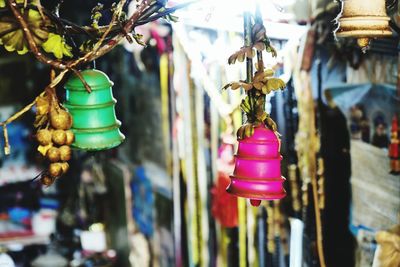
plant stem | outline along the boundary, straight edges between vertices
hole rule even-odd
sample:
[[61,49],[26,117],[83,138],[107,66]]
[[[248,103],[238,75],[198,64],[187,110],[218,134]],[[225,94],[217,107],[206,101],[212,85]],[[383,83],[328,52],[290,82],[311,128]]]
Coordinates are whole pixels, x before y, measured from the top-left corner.
[[[244,46],[247,47],[251,47],[252,43],[252,38],[251,34],[252,30],[251,16],[249,12],[245,12],[243,16],[244,16]],[[255,103],[254,94],[255,89],[254,88],[250,90],[249,89],[248,94],[250,106],[250,113],[246,115],[248,116],[247,120],[250,122],[254,122],[255,120]],[[246,83],[251,83],[253,79],[253,61],[251,57],[247,56],[246,59]]]

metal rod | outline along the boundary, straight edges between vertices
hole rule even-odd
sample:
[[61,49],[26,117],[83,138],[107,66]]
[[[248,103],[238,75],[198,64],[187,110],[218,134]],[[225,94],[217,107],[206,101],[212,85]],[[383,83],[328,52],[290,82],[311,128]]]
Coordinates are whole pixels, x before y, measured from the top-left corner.
[[[252,45],[251,28],[251,16],[249,12],[245,12],[244,15],[244,46],[250,46]],[[253,67],[253,63],[252,58],[247,57],[246,60],[246,74],[247,74],[246,78],[246,82],[252,82]]]
[[[243,199],[238,199],[239,217],[239,247],[240,263],[240,267],[244,267],[249,266],[248,257],[248,248],[249,250],[247,231],[247,202]],[[251,28],[251,16],[249,12],[244,12],[243,16],[244,20],[244,33],[243,31],[244,39],[244,46],[248,47],[252,45]],[[253,63],[251,57],[246,57],[246,82],[252,82],[253,70]],[[247,93],[251,100],[251,94],[251,90]],[[250,100],[251,109],[253,105]],[[246,119],[249,120],[249,118]]]

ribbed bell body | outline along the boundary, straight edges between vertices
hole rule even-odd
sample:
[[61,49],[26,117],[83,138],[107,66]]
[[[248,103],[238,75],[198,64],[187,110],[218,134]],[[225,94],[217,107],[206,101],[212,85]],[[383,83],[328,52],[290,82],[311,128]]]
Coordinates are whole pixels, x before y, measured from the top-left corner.
[[75,133],[75,140],[71,147],[73,147],[85,150],[103,150],[115,147],[122,143],[125,138],[119,129],[122,123],[116,119],[115,108],[116,101],[113,96],[112,91],[113,82],[109,79],[107,75],[99,70],[89,69],[81,72],[82,76],[91,88],[92,92],[88,93],[81,80],[74,74],[70,78],[65,85],[66,93],[66,101],[64,105],[72,115],[73,119],[72,131]]
[[339,27],[336,32],[337,37],[351,37],[358,38],[358,42],[360,46],[368,45],[369,39],[370,38],[390,36],[392,33],[389,27],[389,18],[386,13],[385,0],[342,0],[341,5],[342,9],[339,15]]
[[283,198],[286,194],[283,185],[285,178],[281,176],[280,166],[282,158],[279,151],[280,147],[280,141],[274,132],[263,126],[254,127],[254,133],[251,137],[247,137],[242,140],[238,140],[239,144],[237,153],[235,156],[235,168],[233,174],[230,176],[231,182],[227,189],[228,192],[239,197],[250,198],[252,205],[258,206],[262,200],[274,200]]

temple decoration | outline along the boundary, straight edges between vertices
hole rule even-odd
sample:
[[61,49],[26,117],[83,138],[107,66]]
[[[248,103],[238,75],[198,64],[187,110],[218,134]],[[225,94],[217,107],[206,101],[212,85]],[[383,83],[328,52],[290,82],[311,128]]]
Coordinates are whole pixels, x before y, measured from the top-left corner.
[[[247,73],[247,77],[245,81],[232,82],[224,86],[224,89],[230,88],[234,90],[242,87],[247,93],[240,106],[246,116],[247,122],[237,130],[237,136],[239,144],[237,153],[235,157],[235,168],[229,185],[227,191],[239,197],[249,198],[252,205],[256,206],[260,205],[261,200],[268,200],[281,199],[286,195],[283,185],[285,179],[281,176],[280,167],[281,155],[279,154],[280,146],[279,134],[275,123],[265,111],[265,96],[273,91],[283,90],[286,85],[281,79],[273,77],[274,73],[273,69],[265,69],[262,57],[262,51],[266,50],[276,57],[276,51],[271,45],[262,22],[261,16],[257,16],[253,25],[249,13],[245,13],[244,34],[246,45],[229,57],[228,63],[233,65],[236,61],[243,62],[246,58]],[[253,74],[253,63],[252,59],[257,54],[256,72]]]
[[363,50],[367,49],[372,38],[392,36],[392,33],[389,26],[389,18],[386,13],[386,6],[384,0],[365,1],[361,0],[341,0],[341,12],[337,18],[339,25],[335,33],[337,37],[352,37],[357,38],[357,43]]
[[66,93],[66,101],[64,105],[71,114],[73,119],[72,130],[75,135],[75,140],[71,147],[87,150],[102,150],[115,147],[122,143],[125,137],[120,131],[121,122],[116,119],[115,108],[116,101],[113,96],[112,92],[112,88],[113,83],[106,74],[98,70],[91,69],[80,72],[81,77],[87,82],[91,89],[89,94],[78,76],[74,75],[69,79],[65,85]]
[[[71,158],[72,151],[70,146],[74,141],[75,137],[74,133],[70,130],[72,123],[72,118],[68,111],[59,103],[55,92],[55,88],[48,87],[45,92],[36,99],[36,118],[33,126],[37,129],[36,138],[38,145],[37,149],[41,155],[45,157],[48,163],[48,168],[40,174],[40,180],[43,185],[49,186],[59,177],[66,173],[69,168],[68,162]],[[52,72],[52,77],[54,76],[54,72]]]

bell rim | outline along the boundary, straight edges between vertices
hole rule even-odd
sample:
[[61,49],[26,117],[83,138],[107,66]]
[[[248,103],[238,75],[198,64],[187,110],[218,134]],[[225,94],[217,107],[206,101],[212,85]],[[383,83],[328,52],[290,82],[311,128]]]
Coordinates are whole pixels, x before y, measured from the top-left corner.
[[338,19],[339,23],[341,21],[365,21],[369,22],[379,20],[386,21],[390,21],[390,18],[387,16],[367,16],[363,15],[365,16],[343,16]]
[[280,199],[284,198],[287,194],[285,189],[282,189],[281,192],[277,193],[269,193],[261,195],[257,195],[257,196],[253,193],[247,193],[249,194],[243,193],[234,193],[229,187],[225,190],[229,193],[236,196],[236,197],[240,197],[248,199],[267,200],[273,200]]
[[282,176],[278,178],[275,177],[271,178],[264,177],[262,178],[249,178],[242,176],[240,176],[232,174],[232,175],[228,176],[232,179],[237,179],[244,180],[250,182],[258,182],[262,181],[269,182],[282,182],[282,183],[286,181],[286,178],[283,176]]
[[342,31],[337,31],[336,34],[337,37],[345,37],[343,38],[349,37],[360,38],[364,37],[368,38],[387,37],[389,37],[393,35],[393,33],[389,30],[344,30]]
[[122,124],[121,123],[119,120],[115,120],[117,121],[112,125],[103,127],[89,128],[77,128],[71,127],[71,130],[75,133],[93,133],[109,131],[120,128]]
[[103,103],[88,105],[81,105],[69,104],[71,103],[67,101],[63,104],[67,109],[80,110],[98,109],[107,107],[115,105],[117,102],[118,101],[114,98],[111,99],[113,100]]
[[125,135],[120,132],[119,133],[119,140],[109,144],[110,145],[95,147],[97,148],[92,147],[88,147],[76,145],[75,143],[71,144],[71,148],[76,149],[78,149],[88,151],[98,151],[110,149],[114,148],[122,144],[125,139]]
[[[88,84],[91,89],[97,91],[106,90],[110,90],[111,86],[112,88],[114,84],[114,82],[110,81],[110,83],[99,84],[93,85]],[[88,90],[83,86],[83,83],[82,86],[74,86],[66,84],[65,83],[64,87],[66,90],[73,91],[83,91],[88,93],[89,95],[90,93],[86,91]]]
[[279,154],[278,157],[268,157],[262,156],[258,157],[254,156],[246,156],[239,154],[235,154],[234,156],[235,160],[236,158],[245,160],[256,161],[260,161],[265,162],[263,161],[277,160],[281,161],[283,160],[283,156]]
[[277,144],[279,143],[278,139],[274,140],[275,139],[258,140],[253,139],[253,140],[249,138],[244,138],[246,139],[238,139],[239,144],[240,143],[253,144],[267,144],[272,143]]

